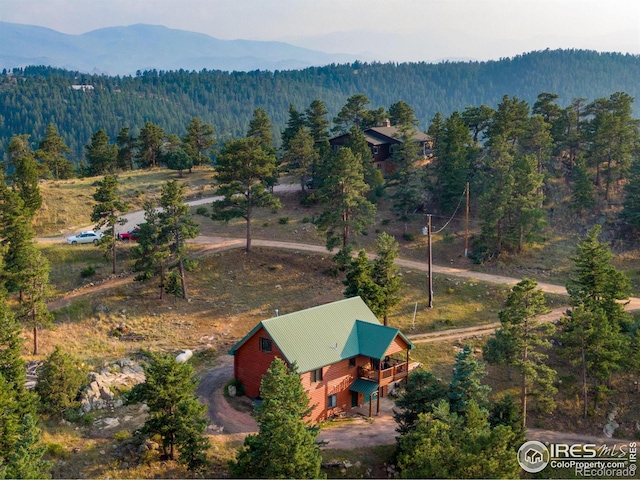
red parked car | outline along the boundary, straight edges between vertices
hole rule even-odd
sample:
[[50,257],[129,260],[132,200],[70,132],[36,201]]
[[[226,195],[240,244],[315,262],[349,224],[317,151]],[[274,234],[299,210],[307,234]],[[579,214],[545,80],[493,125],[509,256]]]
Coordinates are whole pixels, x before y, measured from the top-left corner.
[[120,240],[136,241],[140,232],[140,228],[137,226],[131,230],[126,232],[118,233],[117,237]]

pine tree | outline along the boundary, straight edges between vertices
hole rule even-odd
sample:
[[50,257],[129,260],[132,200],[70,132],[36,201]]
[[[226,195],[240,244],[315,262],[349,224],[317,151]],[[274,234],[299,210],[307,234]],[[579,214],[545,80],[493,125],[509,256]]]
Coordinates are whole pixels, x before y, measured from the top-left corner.
[[280,208],[280,200],[267,190],[269,180],[276,177],[277,171],[277,166],[275,154],[269,152],[263,148],[259,138],[252,137],[227,142],[218,155],[217,159],[215,179],[218,187],[215,194],[225,197],[213,203],[212,207],[213,211],[212,216],[213,220],[221,220],[228,221],[235,218],[244,218],[246,222],[246,250],[248,254],[251,250],[251,243],[252,235],[251,228],[254,208]]
[[118,146],[110,143],[109,137],[104,129],[99,129],[92,135],[90,144],[85,146],[85,155],[88,165],[88,173],[93,176],[116,173],[118,162]]
[[632,161],[624,190],[623,210],[620,213],[621,220],[627,225],[632,228],[636,235],[640,230],[640,156],[638,156]]
[[17,316],[24,324],[32,329],[33,335],[33,355],[38,355],[38,329],[52,326],[53,316],[49,310],[46,302],[51,295],[51,289],[49,281],[50,266],[49,262],[34,244],[29,244],[21,251],[26,260],[23,264],[25,269],[22,273],[20,292],[20,299],[17,308]]
[[451,406],[451,411],[463,416],[467,413],[469,405],[472,401],[481,408],[487,408],[488,404],[488,393],[490,389],[487,385],[482,385],[481,380],[486,374],[484,366],[477,361],[473,354],[472,348],[466,343],[460,352],[456,355],[452,378],[448,392],[448,399]]
[[73,165],[65,156],[72,151],[65,143],[54,124],[50,123],[47,127],[44,140],[40,142],[38,150],[35,152],[45,168],[53,174],[53,179],[67,179],[73,177]]
[[196,385],[193,367],[187,363],[177,363],[173,357],[168,355],[149,353],[149,362],[143,366],[145,374],[145,382],[135,386],[127,395],[127,404],[145,402],[149,408],[148,416],[141,431],[149,437],[156,435],[160,437],[164,458],[175,459],[176,449],[180,461],[193,471],[198,471],[206,466],[206,451],[209,447],[209,442],[203,434],[207,424],[205,416],[206,406],[199,403],[195,391]]
[[160,200],[161,211],[158,215],[162,231],[162,235],[168,239],[169,249],[173,257],[178,263],[180,282],[182,289],[182,296],[186,301],[188,298],[186,278],[186,273],[184,263],[187,253],[185,242],[188,239],[195,238],[199,232],[199,226],[194,221],[189,211],[189,206],[185,203],[184,194],[185,186],[180,184],[175,179],[166,183],[162,188]]
[[167,267],[167,263],[171,255],[169,247],[170,239],[167,233],[163,230],[158,210],[153,202],[148,200],[144,202],[145,220],[139,227],[138,239],[136,245],[131,248],[132,257],[135,259],[133,270],[140,273],[136,276],[136,280],[141,281],[148,280],[156,276],[160,278],[159,287],[160,294],[158,298],[163,299],[165,283],[165,274]]
[[44,361],[39,371],[35,390],[39,397],[42,410],[48,414],[64,416],[67,411],[79,406],[77,398],[81,388],[88,384],[88,368],[76,358],[69,354],[63,352],[57,344],[55,349]]
[[[191,158],[192,166],[198,166],[210,164],[211,160],[209,153],[213,147],[217,144],[214,134],[214,130],[211,125],[204,123],[197,117],[193,117],[187,128],[187,133],[182,139],[183,147],[185,151]],[[190,172],[191,174],[191,167],[188,167]]]
[[374,282],[381,290],[382,294],[381,299],[377,307],[377,315],[382,315],[385,327],[388,322],[388,314],[391,309],[400,303],[401,299],[400,293],[403,287],[403,283],[399,274],[399,269],[395,262],[398,256],[398,244],[392,236],[384,232],[377,237],[375,245],[376,252],[371,275]]
[[118,150],[117,157],[117,166],[119,170],[134,170],[134,161],[137,145],[137,139],[132,135],[129,127],[124,125],[121,129],[116,138],[116,142]]
[[300,127],[298,131],[288,140],[282,159],[286,170],[296,178],[300,180],[301,189],[304,193],[307,178],[311,175],[313,166],[317,162],[318,154],[314,147],[313,139],[308,129],[304,127]]
[[117,237],[115,229],[115,225],[122,225],[126,223],[126,219],[119,215],[128,212],[128,204],[122,200],[118,190],[118,181],[115,175],[106,175],[102,181],[97,182],[97,189],[93,196],[94,200],[98,202],[94,207],[91,216],[91,221],[96,222],[95,230],[106,227],[105,234],[105,241],[101,242],[105,247],[105,254],[111,253],[112,265],[112,273],[116,275],[116,243]]
[[17,192],[24,204],[24,213],[30,221],[42,205],[42,198],[39,187],[40,169],[29,142],[29,135],[14,135],[11,139],[7,148],[8,162],[13,168],[13,172],[9,177],[11,184],[13,190]]
[[165,133],[163,128],[151,122],[146,122],[144,127],[140,131],[138,138],[138,151],[136,157],[138,164],[141,168],[153,168],[158,166],[162,153],[162,149],[163,141],[165,137]]
[[612,373],[621,369],[624,363],[624,353],[627,349],[629,340],[622,332],[622,326],[630,324],[630,316],[619,301],[628,299],[631,289],[629,279],[613,265],[613,255],[606,245],[597,239],[602,229],[598,224],[578,243],[576,255],[572,259],[575,265],[567,286],[570,297],[572,308],[563,319],[563,342],[567,345],[564,350],[572,363],[579,366],[582,380],[583,416],[587,415],[589,411],[588,404],[589,382],[592,381],[597,405],[599,386],[603,381],[607,380]]
[[48,463],[41,461],[44,450],[39,444],[40,432],[36,424],[36,395],[25,388],[26,367],[21,355],[23,343],[21,329],[8,306],[4,294],[0,294],[0,412],[4,412],[0,416],[0,478],[48,478]]
[[573,182],[573,192],[570,206],[576,210],[579,214],[583,214],[591,210],[596,205],[594,185],[584,161],[583,157],[577,156],[571,173]]
[[259,433],[245,437],[244,448],[240,450],[231,468],[232,476],[238,478],[320,478],[321,455],[315,442],[318,431],[316,427],[311,426],[306,418],[310,412],[308,397],[302,385],[295,366],[289,368],[282,359],[276,358],[263,377],[260,392],[263,402],[257,409],[256,417],[259,427]]
[[369,260],[365,251],[361,250],[356,258],[351,259],[347,268],[346,279],[342,282],[346,287],[344,294],[345,298],[359,296],[374,313],[378,316],[377,308],[381,301],[383,293],[381,287],[375,283],[372,277],[373,271],[373,266]]
[[397,431],[401,434],[406,434],[413,430],[420,414],[430,413],[439,402],[447,397],[447,391],[444,384],[430,372],[422,370],[416,370],[409,375],[408,382],[402,389],[400,395],[395,402],[397,408],[393,410],[394,419],[398,425]]
[[329,162],[329,175],[325,180],[320,193],[324,206],[323,210],[316,222],[319,230],[325,234],[327,250],[331,251],[337,246],[346,247],[353,236],[359,233],[367,226],[373,223],[376,207],[363,196],[369,189],[365,182],[361,160],[353,155],[350,149],[342,148]]
[[[548,356],[539,350],[550,346],[546,337],[555,330],[552,324],[539,324],[535,317],[548,312],[543,292],[537,289],[537,281],[525,278],[512,288],[503,308],[499,313],[501,325],[499,331],[503,340],[501,344],[507,344],[510,348],[510,356],[513,364],[521,376],[521,394],[520,398],[523,426],[526,428],[528,397],[532,392],[538,398],[539,406],[545,406],[544,410],[548,411],[554,407],[553,396],[557,390],[553,386],[553,381],[556,372],[543,362]],[[490,349],[487,355],[491,358]]]

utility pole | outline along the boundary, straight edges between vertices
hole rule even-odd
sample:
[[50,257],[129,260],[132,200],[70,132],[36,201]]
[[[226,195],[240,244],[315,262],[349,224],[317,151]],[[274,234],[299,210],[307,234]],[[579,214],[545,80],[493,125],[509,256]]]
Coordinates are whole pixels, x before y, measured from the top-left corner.
[[429,308],[433,308],[433,286],[432,263],[432,241],[431,218],[431,214],[428,214],[427,217],[428,222],[427,223],[428,249],[428,288],[429,296],[428,294],[429,302]]
[[428,291],[429,308],[433,308],[433,289],[432,266],[432,242],[431,219],[431,214],[427,214],[427,226],[422,228],[422,233],[427,236],[428,245],[427,258],[427,268],[428,283],[427,287]]
[[467,258],[468,256],[468,252],[469,230],[469,195],[470,195],[469,190],[469,182],[467,182],[466,185],[466,219],[465,238],[465,242],[464,257]]

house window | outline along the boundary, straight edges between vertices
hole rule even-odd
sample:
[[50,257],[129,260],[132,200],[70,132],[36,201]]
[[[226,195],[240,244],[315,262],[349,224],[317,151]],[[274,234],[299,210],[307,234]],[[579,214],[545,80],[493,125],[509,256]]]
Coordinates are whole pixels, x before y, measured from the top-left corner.
[[271,353],[272,349],[272,342],[270,339],[266,338],[260,338],[260,350],[263,352],[267,353]]
[[377,146],[373,146],[373,154],[376,155],[379,153],[379,147]]
[[337,395],[335,394],[328,396],[327,404],[327,408],[332,408],[337,406]]
[[352,368],[356,366],[356,358],[354,357],[349,359],[349,367]]
[[322,368],[318,369],[311,372],[311,382],[314,383],[322,381]]

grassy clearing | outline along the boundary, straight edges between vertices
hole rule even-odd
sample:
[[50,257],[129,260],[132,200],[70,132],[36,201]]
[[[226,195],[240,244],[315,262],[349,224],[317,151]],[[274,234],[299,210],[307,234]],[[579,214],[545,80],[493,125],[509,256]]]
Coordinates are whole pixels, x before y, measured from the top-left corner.
[[[157,281],[145,283],[131,281],[118,287],[92,292],[92,286],[86,289],[86,294],[55,312],[56,320],[54,329],[45,331],[40,336],[41,355],[47,355],[58,344],[94,366],[146,349],[174,352],[186,348],[203,353],[202,368],[206,367],[212,353],[225,351],[259,321],[274,316],[276,308],[282,314],[307,308],[343,298],[342,278],[330,275],[332,263],[330,255],[287,251],[256,247],[249,256],[241,249],[224,251],[200,258],[196,267],[187,277],[191,301],[187,302],[173,298],[158,301]],[[438,275],[434,277],[434,309],[426,307],[426,274],[403,269],[402,274],[406,284],[402,302],[389,316],[389,324],[408,333],[419,333],[495,322],[508,292],[508,287]],[[90,246],[86,252],[63,245],[59,248],[64,252],[77,252],[83,261],[66,261],[64,255],[54,255],[54,272],[59,261],[77,271],[91,255],[101,255]],[[132,334],[138,335],[139,341],[127,342],[120,340],[118,328],[124,324]],[[413,319],[416,301],[419,305],[414,324]],[[552,305],[564,303],[560,297]]]
[[[91,224],[90,215],[94,204],[95,182],[100,180],[104,177],[87,177],[87,178],[56,181],[47,181],[40,184],[40,188],[43,199],[43,206],[34,219],[34,227],[38,235],[45,236],[59,235],[77,231]],[[158,169],[150,171],[141,171],[125,172],[119,175],[120,189],[121,196],[129,202],[131,210],[140,210],[145,199],[159,196],[162,186],[169,180],[178,178],[177,172],[166,169]],[[179,181],[187,185],[186,194],[189,199],[209,195],[212,190],[212,184],[213,170],[208,167],[199,167]]]

